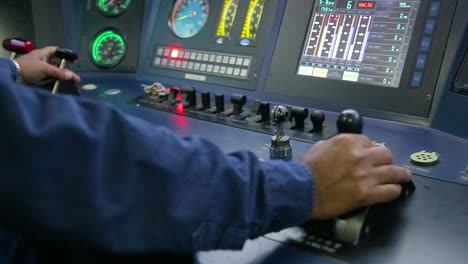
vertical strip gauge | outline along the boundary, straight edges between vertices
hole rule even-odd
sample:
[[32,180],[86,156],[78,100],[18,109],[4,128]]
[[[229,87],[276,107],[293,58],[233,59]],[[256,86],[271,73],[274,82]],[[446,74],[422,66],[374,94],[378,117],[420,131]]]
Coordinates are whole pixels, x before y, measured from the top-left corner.
[[261,22],[264,8],[266,0],[250,0],[249,6],[242,30],[241,37],[239,44],[243,46],[250,46],[254,45],[259,27]]
[[230,38],[237,12],[239,0],[225,0],[220,15],[216,32],[216,41],[218,44],[222,44],[225,40]]
[[127,52],[127,45],[125,40],[122,34],[118,30],[114,29],[105,29],[97,34],[91,43],[90,48],[90,56],[93,63],[100,68],[104,68],[109,69],[117,66],[124,58]]
[[104,16],[109,17],[116,17],[121,15],[127,11],[130,6],[132,1],[130,0],[96,0],[96,5],[98,9]]

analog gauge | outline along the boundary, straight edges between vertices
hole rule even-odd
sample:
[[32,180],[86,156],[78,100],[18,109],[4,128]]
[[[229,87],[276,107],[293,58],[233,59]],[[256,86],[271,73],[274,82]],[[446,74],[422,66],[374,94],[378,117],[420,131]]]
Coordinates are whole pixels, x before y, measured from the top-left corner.
[[243,27],[241,37],[240,44],[244,46],[249,46],[253,44],[256,38],[257,33],[261,21],[266,0],[250,0],[250,1],[245,21]]
[[216,33],[217,41],[219,44],[223,43],[225,38],[230,38],[232,29],[234,24],[238,7],[239,0],[225,0],[224,3],[218,24]]
[[171,14],[169,22],[169,26],[175,35],[180,38],[190,38],[194,36],[199,33],[206,23],[209,15],[209,4],[208,0],[177,0],[174,5]]
[[116,17],[121,15],[127,11],[131,3],[131,0],[96,0],[96,4],[99,11],[104,15],[108,17]]
[[112,68],[118,65],[124,58],[127,52],[127,45],[125,41],[123,36],[117,30],[111,29],[107,29],[97,34],[91,44],[90,53],[92,61],[96,66],[103,68]]

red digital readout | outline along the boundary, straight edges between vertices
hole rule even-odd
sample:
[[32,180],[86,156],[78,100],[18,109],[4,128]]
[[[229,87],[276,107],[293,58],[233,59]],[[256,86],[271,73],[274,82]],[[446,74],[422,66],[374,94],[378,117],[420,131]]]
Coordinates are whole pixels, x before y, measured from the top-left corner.
[[357,9],[373,9],[375,7],[376,3],[375,1],[358,1],[357,7],[359,8]]

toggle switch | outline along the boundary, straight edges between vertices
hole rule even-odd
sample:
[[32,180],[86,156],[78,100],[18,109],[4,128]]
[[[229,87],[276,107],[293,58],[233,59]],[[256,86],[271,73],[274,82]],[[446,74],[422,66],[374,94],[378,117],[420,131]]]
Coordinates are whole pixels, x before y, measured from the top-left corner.
[[304,128],[304,121],[308,116],[308,112],[309,112],[307,108],[297,107],[292,107],[290,112],[295,124],[294,125],[291,129],[298,130],[303,130]]

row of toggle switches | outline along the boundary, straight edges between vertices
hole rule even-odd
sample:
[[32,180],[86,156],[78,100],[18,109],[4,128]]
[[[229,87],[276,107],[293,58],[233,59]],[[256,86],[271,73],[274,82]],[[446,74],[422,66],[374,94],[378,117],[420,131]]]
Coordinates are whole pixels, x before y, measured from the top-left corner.
[[[251,108],[250,112],[244,109],[247,102],[247,96],[240,94],[231,94],[230,101],[232,108],[226,110],[225,100],[224,95],[219,93],[214,95],[214,106],[212,106],[210,92],[204,91],[200,93],[200,104],[197,103],[197,97],[196,88],[185,86],[179,89],[177,88],[170,88],[167,96],[158,96],[161,98],[167,98],[168,103],[175,105],[179,104],[183,104],[184,109],[203,111],[228,117],[231,116],[238,119],[252,121],[257,123],[270,122],[270,103],[265,101],[256,100]],[[289,121],[293,121],[294,125],[289,129],[302,131],[305,127],[305,120],[309,117],[314,127],[309,133],[322,132],[323,128],[323,124],[325,120],[325,116],[323,112],[319,110],[312,111],[309,116],[309,110],[303,107],[287,106],[290,113]]]
[[[194,87],[188,86],[166,88],[160,84],[156,83],[145,87],[146,94],[132,100],[131,103],[196,118],[257,131],[269,134],[274,131],[275,123],[271,119],[271,111],[272,105],[268,101],[256,100],[249,106],[248,101],[246,96],[241,94],[232,94],[227,102],[224,94],[217,93],[213,96],[210,92],[204,91],[198,94]],[[325,114],[319,110],[309,111],[306,107],[290,106],[285,106],[290,114],[284,124],[284,128],[290,130],[290,133],[293,138],[300,139],[311,142],[325,138],[336,133],[333,126],[328,126],[328,130],[324,133]],[[331,129],[335,131],[327,131]]]

